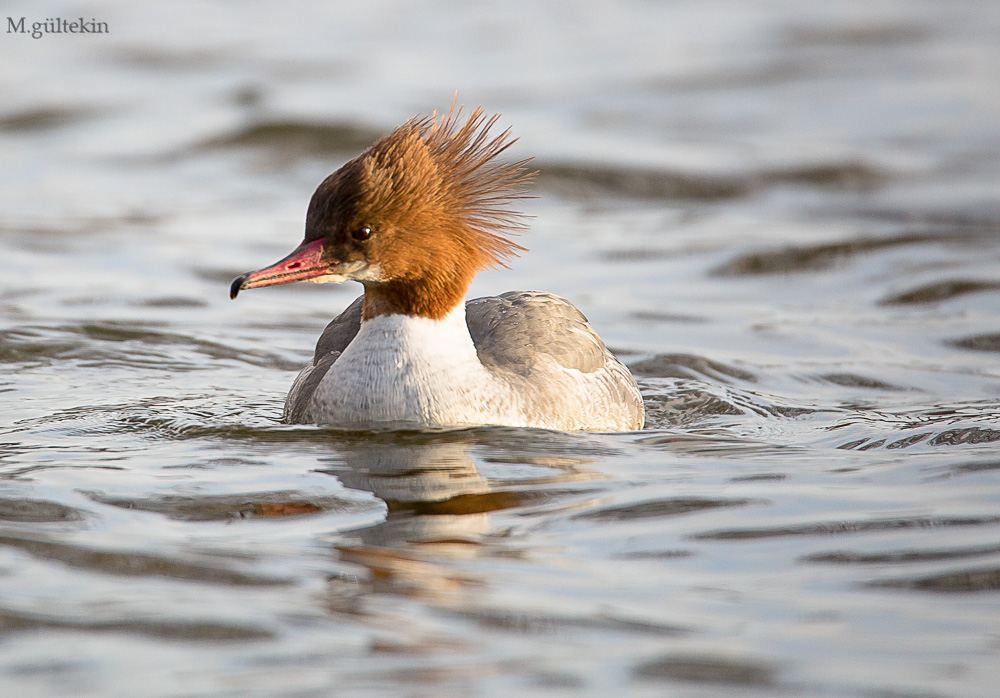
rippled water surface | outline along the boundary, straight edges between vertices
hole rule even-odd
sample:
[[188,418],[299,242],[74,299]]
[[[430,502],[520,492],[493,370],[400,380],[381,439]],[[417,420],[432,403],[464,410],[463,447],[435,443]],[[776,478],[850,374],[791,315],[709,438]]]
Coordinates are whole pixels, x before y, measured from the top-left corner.
[[[1000,682],[1000,14],[990,2],[820,2],[418,3],[107,3],[31,2],[28,22],[84,14],[109,23],[108,35],[0,35],[0,684],[18,696],[862,696],[876,698],[991,698]],[[280,424],[283,396],[326,322],[357,296],[356,287],[297,285],[226,297],[233,276],[281,257],[299,241],[306,203],[318,181],[385,131],[416,113],[447,107],[456,88],[462,102],[502,113],[539,170],[526,254],[508,270],[479,276],[473,295],[539,287],[572,298],[636,374],[646,398],[649,424],[641,433],[602,435],[491,428],[435,433],[353,433]]]

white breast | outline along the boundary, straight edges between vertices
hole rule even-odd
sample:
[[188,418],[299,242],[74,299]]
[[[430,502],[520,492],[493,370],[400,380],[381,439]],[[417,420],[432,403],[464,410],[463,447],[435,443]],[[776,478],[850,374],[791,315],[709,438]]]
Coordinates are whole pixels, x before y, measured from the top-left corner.
[[465,304],[461,303],[445,318],[438,320],[400,315],[382,315],[362,323],[359,331],[317,386],[304,416],[307,421],[350,427],[369,427],[374,424],[421,427],[491,424],[525,425],[522,412],[509,385],[499,381],[481,364],[466,324]]

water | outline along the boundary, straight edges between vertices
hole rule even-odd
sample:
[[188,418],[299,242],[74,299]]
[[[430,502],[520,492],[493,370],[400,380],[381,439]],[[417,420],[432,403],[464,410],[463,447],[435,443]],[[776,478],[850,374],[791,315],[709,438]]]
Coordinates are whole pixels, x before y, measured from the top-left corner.
[[[85,9],[71,3],[33,2],[28,20],[93,14],[112,30],[107,36],[2,36],[0,127],[0,674],[5,693],[27,696],[494,696],[519,695],[992,697],[1000,680],[1000,275],[1000,98],[1000,14],[993,2],[886,2],[508,3],[492,8],[443,2],[362,4],[181,2],[156,7],[110,0]],[[322,178],[380,134],[415,113],[447,107],[456,88],[462,102],[500,112],[521,138],[513,156],[535,155],[539,175],[526,254],[510,270],[480,275],[473,295],[539,287],[572,298],[634,371],[647,398],[648,427],[634,435],[566,434],[499,428],[436,433],[364,434],[279,424],[283,395],[326,321],[355,298],[357,287],[297,285],[226,297],[233,276],[279,258],[299,241],[307,198]]]

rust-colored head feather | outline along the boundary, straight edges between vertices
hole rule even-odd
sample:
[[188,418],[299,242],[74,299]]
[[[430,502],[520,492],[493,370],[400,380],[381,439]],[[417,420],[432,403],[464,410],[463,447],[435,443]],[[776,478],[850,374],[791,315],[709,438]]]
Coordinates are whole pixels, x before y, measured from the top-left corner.
[[477,108],[463,124],[459,125],[461,110],[452,109],[447,115],[417,118],[409,121],[376,143],[358,159],[362,167],[362,208],[389,212],[397,217],[398,225],[418,217],[433,218],[436,225],[445,225],[481,253],[479,261],[482,267],[501,265],[524,248],[504,236],[524,229],[523,214],[510,209],[510,203],[527,196],[526,185],[534,173],[526,170],[527,161],[499,162],[495,159],[514,143],[509,129],[490,139],[489,132],[500,116],[487,117],[481,108]]
[[[525,228],[523,215],[511,209],[512,202],[527,197],[526,185],[534,173],[526,169],[527,160],[503,163],[496,158],[515,142],[508,129],[495,137],[489,133],[500,116],[488,117],[479,107],[463,122],[454,105],[447,115],[414,118],[390,133],[324,181],[314,195],[307,214],[306,241],[325,238],[324,253],[326,261],[364,260],[374,270],[363,281],[366,286],[366,312],[404,312],[437,317],[448,311],[463,297],[474,274],[483,269],[501,265],[524,248],[507,237]],[[351,234],[363,228],[371,232],[361,243]]]
[[454,195],[461,209],[461,218],[468,229],[476,234],[478,246],[490,258],[490,265],[503,264],[504,260],[526,249],[493,232],[515,233],[526,228],[522,213],[510,210],[509,206],[513,201],[527,197],[526,185],[535,173],[526,169],[529,159],[508,163],[494,161],[497,157],[511,146],[516,140],[511,138],[509,128],[488,141],[488,132],[499,118],[497,114],[487,119],[482,109],[477,108],[463,126],[455,130],[459,114],[453,111],[446,117],[431,122],[426,138],[428,147],[436,159],[452,172],[454,179]]

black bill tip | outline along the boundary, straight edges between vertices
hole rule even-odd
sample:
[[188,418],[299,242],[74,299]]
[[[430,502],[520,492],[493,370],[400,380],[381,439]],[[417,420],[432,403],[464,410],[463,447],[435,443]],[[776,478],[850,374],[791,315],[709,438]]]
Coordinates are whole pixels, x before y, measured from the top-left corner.
[[242,288],[242,284],[243,284],[248,275],[245,274],[241,276],[234,279],[230,287],[230,298],[235,299]]

